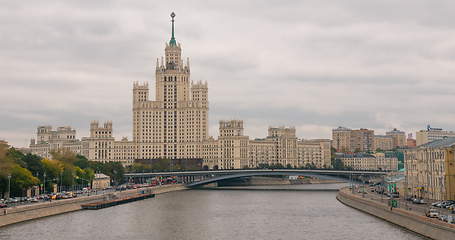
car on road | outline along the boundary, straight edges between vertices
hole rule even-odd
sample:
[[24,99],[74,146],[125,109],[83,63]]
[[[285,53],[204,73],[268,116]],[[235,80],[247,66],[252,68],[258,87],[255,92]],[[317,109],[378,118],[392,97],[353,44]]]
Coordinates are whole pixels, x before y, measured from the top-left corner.
[[427,217],[434,218],[438,218],[439,216],[439,212],[435,209],[430,209],[428,210],[427,210],[425,214]]

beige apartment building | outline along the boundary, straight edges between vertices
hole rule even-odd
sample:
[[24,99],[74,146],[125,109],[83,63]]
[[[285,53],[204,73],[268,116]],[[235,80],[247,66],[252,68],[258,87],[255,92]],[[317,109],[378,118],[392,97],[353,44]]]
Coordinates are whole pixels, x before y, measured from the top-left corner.
[[296,166],[299,167],[308,166],[306,165],[314,166],[318,168],[331,167],[331,143],[330,139],[310,139],[307,140],[303,139],[297,141],[298,154],[297,158],[298,162]]
[[374,138],[374,149],[376,150],[380,149],[381,150],[392,150],[394,147],[393,141],[394,143],[394,141],[392,136],[382,135],[375,135]]
[[392,131],[386,132],[386,136],[388,136],[392,137],[393,141],[393,148],[401,148],[406,147],[407,143],[406,138],[406,133],[395,128]]
[[349,154],[340,153],[336,154],[335,158],[340,160],[344,165],[346,167],[350,167],[355,170],[370,170],[375,171],[379,170],[392,171],[398,171],[398,159],[395,157],[386,157],[384,153],[377,152],[373,154],[357,153]]
[[426,130],[421,130],[416,133],[416,145],[419,146],[433,141],[451,137],[455,137],[455,132],[453,131],[448,131],[444,130],[441,128],[432,128],[428,125]]
[[351,151],[351,129],[343,127],[342,128],[341,126],[337,128],[332,130],[332,142],[333,148],[335,148],[337,152],[347,152]]
[[447,139],[436,140],[405,151],[406,187],[406,192],[408,196],[413,196],[433,200],[455,200],[455,160],[454,156],[455,146],[455,138],[445,138]]
[[333,147],[339,152],[357,152],[374,151],[374,130],[365,129],[363,128],[354,130],[347,128],[343,127],[339,127],[332,130],[332,137]]
[[375,150],[373,149],[374,141],[374,130],[365,129],[361,128],[361,129],[351,131],[351,151],[360,152],[371,151]]
[[82,138],[83,150],[81,154],[85,156],[90,160],[94,161],[107,162],[120,162],[125,165],[129,165],[133,163],[136,158],[136,145],[134,142],[130,141],[125,137],[120,141],[116,141],[113,135],[113,128],[111,120],[106,122],[101,126],[98,121],[92,121],[90,125],[90,136]]
[[331,140],[325,139],[301,140],[297,138],[295,128],[289,127],[270,127],[266,138],[250,140],[248,136],[243,136],[243,121],[239,120],[232,120],[228,121],[220,121],[220,135],[217,140],[210,138],[202,144],[202,153],[204,164],[211,169],[226,169],[255,168],[266,165],[271,166],[277,166],[278,165],[296,167],[313,166],[321,168],[331,166]]

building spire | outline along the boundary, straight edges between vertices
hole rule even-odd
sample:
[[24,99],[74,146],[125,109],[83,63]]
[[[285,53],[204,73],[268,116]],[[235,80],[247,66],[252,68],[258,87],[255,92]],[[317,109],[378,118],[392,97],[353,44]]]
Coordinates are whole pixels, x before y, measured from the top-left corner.
[[172,20],[171,19],[172,25],[172,34],[171,39],[169,43],[172,46],[176,46],[176,41],[174,35],[174,18],[176,15],[173,11],[170,16],[171,16]]

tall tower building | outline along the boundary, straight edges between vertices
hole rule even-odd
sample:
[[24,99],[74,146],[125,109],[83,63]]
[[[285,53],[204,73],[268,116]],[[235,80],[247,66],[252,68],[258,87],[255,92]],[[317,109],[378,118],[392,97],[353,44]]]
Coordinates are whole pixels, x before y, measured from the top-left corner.
[[189,59],[184,63],[181,56],[182,50],[181,45],[175,40],[174,23],[175,14],[171,13],[172,33],[170,41],[165,45],[165,57],[157,60],[156,68],[155,101],[148,101],[149,89],[147,83],[134,83],[133,90],[133,140],[137,147],[137,159],[169,158],[173,159],[196,158],[201,156],[201,143],[208,138],[208,90],[207,83],[200,82],[194,83],[190,80],[190,70]]

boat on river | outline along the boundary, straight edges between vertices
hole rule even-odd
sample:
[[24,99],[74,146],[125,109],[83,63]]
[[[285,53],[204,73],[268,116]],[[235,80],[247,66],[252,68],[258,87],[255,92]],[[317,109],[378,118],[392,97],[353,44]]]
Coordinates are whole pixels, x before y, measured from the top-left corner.
[[145,199],[150,198],[154,198],[156,194],[152,193],[148,193],[144,194],[139,194],[122,198],[107,200],[90,203],[80,205],[82,209],[91,210],[96,210],[109,207],[127,203],[131,202]]

